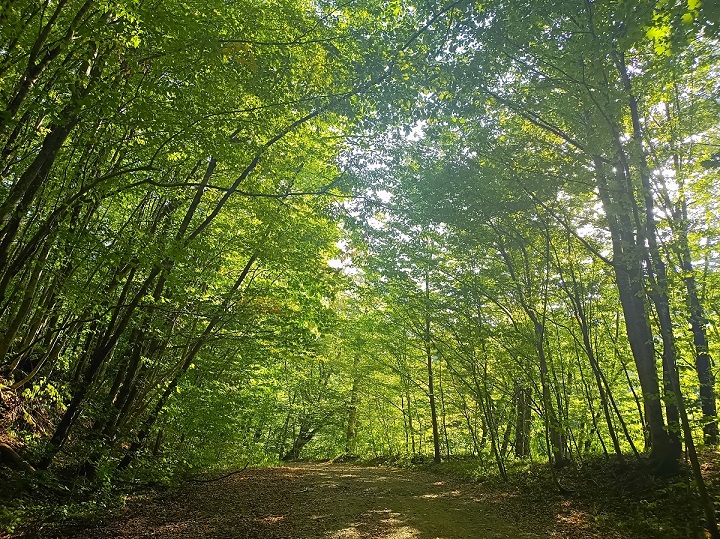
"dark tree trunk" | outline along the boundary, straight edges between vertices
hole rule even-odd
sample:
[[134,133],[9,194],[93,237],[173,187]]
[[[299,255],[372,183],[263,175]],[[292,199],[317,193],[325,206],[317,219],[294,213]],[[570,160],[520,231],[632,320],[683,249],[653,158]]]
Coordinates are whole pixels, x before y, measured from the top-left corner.
[[355,440],[357,436],[357,420],[358,388],[359,376],[357,372],[359,360],[358,356],[355,354],[353,361],[354,374],[352,387],[350,393],[350,401],[348,407],[348,415],[346,429],[345,452],[348,455],[353,455],[355,448]]
[[303,449],[314,437],[318,429],[310,429],[307,424],[303,422],[297,435],[294,439],[291,449],[282,456],[281,460],[284,462],[298,460]]
[[430,309],[429,273],[426,269],[425,276],[425,302],[424,341],[428,381],[428,392],[431,415],[431,420],[433,436],[433,442],[434,454],[433,459],[435,463],[441,463],[440,440],[434,390],[433,355],[432,354],[431,325],[429,307]]
[[[647,310],[645,288],[643,282],[642,249],[636,245],[636,233],[631,224],[633,219],[632,210],[633,203],[627,200],[630,195],[621,185],[613,191],[609,188],[608,181],[601,158],[595,158],[595,165],[599,191],[611,235],[613,254],[613,267],[620,300],[625,322],[626,331],[639,377],[643,397],[644,413],[650,436],[652,458],[659,467],[669,469],[677,467],[679,456],[665,428],[660,397],[660,386],[656,365],[655,348]],[[629,216],[623,212],[630,212]]]
[[529,389],[523,385],[516,382],[515,387],[516,413],[515,442],[515,456],[520,459],[530,457],[530,437],[531,415]]

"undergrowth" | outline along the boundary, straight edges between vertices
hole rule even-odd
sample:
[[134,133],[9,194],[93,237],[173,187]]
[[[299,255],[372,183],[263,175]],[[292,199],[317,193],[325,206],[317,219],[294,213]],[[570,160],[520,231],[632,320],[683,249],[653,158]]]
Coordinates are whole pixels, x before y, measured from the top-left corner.
[[[528,508],[536,505],[556,514],[579,514],[594,521],[598,528],[617,531],[621,535],[643,538],[683,539],[704,537],[702,513],[689,469],[683,467],[677,475],[669,477],[655,476],[647,464],[628,459],[624,463],[602,456],[592,456],[577,464],[572,464],[555,471],[559,483],[567,492],[561,493],[553,480],[552,471],[546,463],[515,462],[508,465],[506,482],[493,467],[471,458],[456,458],[436,464],[431,462],[417,464],[416,468],[467,481],[481,482],[490,489],[511,493],[527,501]],[[715,495],[720,494],[720,459],[716,451],[706,451],[703,455],[705,461],[718,464],[713,470],[706,464],[708,483],[713,486]]]
[[180,483],[181,476],[162,466],[148,463],[123,472],[118,472],[108,468],[99,467],[96,474],[90,478],[78,473],[78,466],[57,467],[49,471],[37,471],[31,474],[0,468],[0,483],[4,486],[0,491],[0,538],[14,536],[22,537],[41,528],[53,528],[60,536],[72,530],[98,524],[113,510],[123,505],[128,496],[161,490]]
[[[334,460],[364,465],[383,465],[431,472],[442,476],[480,484],[491,494],[513,495],[527,510],[524,519],[566,519],[579,515],[595,524],[598,530],[608,530],[607,537],[665,538],[672,539],[704,537],[702,526],[703,521],[694,485],[686,468],[674,477],[658,477],[652,474],[646,464],[631,460],[621,463],[614,459],[597,456],[555,471],[559,483],[569,492],[561,493],[556,486],[548,464],[518,461],[509,464],[505,482],[490,462],[472,458],[455,457],[437,464],[426,458],[376,458],[368,460],[353,457]],[[156,459],[138,461],[132,468],[121,472],[100,466],[93,479],[78,475],[76,466],[57,467],[51,472],[24,473],[0,468],[0,537],[23,537],[24,530],[38,530],[38,526],[49,527],[59,536],[87,526],[97,525],[115,509],[123,505],[128,496],[136,496],[171,488],[198,474],[198,469],[180,467]],[[703,453],[704,471],[712,494],[720,494],[720,453],[708,450]],[[205,469],[203,475],[223,472]]]

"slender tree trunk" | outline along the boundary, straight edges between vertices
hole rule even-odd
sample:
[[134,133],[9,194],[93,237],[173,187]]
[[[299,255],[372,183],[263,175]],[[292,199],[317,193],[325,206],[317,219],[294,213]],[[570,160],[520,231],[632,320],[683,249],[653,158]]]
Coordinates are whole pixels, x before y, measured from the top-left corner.
[[5,364],[5,356],[13,343],[18,332],[21,326],[25,321],[30,311],[31,306],[36,296],[36,291],[45,267],[50,247],[50,242],[46,242],[40,257],[36,262],[29,279],[25,284],[24,289],[23,298],[15,314],[6,328],[4,334],[0,339],[0,365]]
[[451,451],[448,432],[447,426],[446,415],[445,401],[444,396],[443,384],[442,367],[440,362],[439,364],[440,368],[438,374],[438,385],[440,400],[441,420],[443,433],[443,437],[445,442],[446,453],[446,457],[449,461],[451,455]]
[[355,440],[357,436],[357,414],[358,396],[359,390],[358,386],[359,380],[358,368],[359,360],[359,356],[356,354],[353,359],[353,382],[350,394],[350,401],[348,407],[348,414],[346,430],[345,451],[346,455],[353,455],[355,451]]
[[[143,445],[152,428],[170,397],[174,392],[180,381],[192,363],[215,329],[219,324],[224,313],[224,308],[208,322],[202,334],[198,337],[183,359],[180,367],[164,391],[150,414],[146,419],[129,449],[119,464],[119,469],[124,469],[132,462]],[[239,276],[231,288],[229,296],[238,291],[260,254],[256,251],[249,259]]]
[[[99,341],[96,347],[90,356],[83,377],[83,382],[76,390],[49,442],[48,450],[41,460],[38,467],[44,469],[49,466],[57,452],[65,442],[72,426],[91,387],[106,361],[113,351],[118,340],[130,322],[131,316],[161,270],[158,265],[149,274],[133,297],[123,315],[111,321],[104,336]],[[121,300],[118,310],[123,305]],[[129,274],[128,283],[132,280]]]
[[571,270],[570,275],[572,282],[572,291],[563,281],[562,285],[573,307],[573,311],[581,331],[583,349],[589,361],[594,377],[606,423],[616,456],[622,461],[623,457],[618,438],[614,426],[608,403],[608,401],[602,381],[600,367],[596,357],[590,333],[590,327],[580,294],[580,284],[577,279],[575,273]]
[[[564,430],[558,419],[558,416],[554,408],[550,384],[550,373],[545,346],[545,325],[544,314],[540,315],[528,302],[524,288],[513,261],[503,243],[497,242],[497,246],[507,268],[518,296],[519,303],[533,326],[533,344],[537,354],[539,365],[544,420],[549,444],[548,449],[548,458],[557,466],[562,466],[566,460],[566,447]],[[547,273],[549,269],[549,256],[545,258],[544,303],[547,303]],[[520,249],[522,253],[526,268],[529,264],[527,252],[521,244]],[[549,250],[549,238],[547,238],[546,250]],[[496,233],[501,237],[500,231],[493,227]]]
[[[474,363],[472,371],[475,387],[477,394],[477,401],[485,418],[486,430],[490,437],[491,449],[497,465],[498,471],[503,479],[507,480],[506,468],[500,450],[498,442],[498,431],[491,399],[487,387],[487,358],[485,358],[484,369],[481,377],[478,376],[477,367]],[[481,386],[480,377],[483,381]]]
[[425,274],[425,307],[424,334],[423,338],[426,356],[426,361],[428,381],[428,392],[431,415],[431,421],[433,434],[434,462],[441,463],[440,442],[434,388],[433,357],[432,352],[431,329],[430,312],[429,314],[430,302],[429,277],[429,273],[426,269]]
[[428,386],[428,392],[431,415],[431,420],[433,435],[434,462],[439,463],[441,460],[440,445],[440,441],[437,416],[434,388],[434,381],[432,359],[433,361],[432,350],[430,343],[426,341],[425,345],[427,366]]
[[[671,144],[673,148],[673,162],[678,189],[678,204],[674,209],[670,199],[666,202],[668,213],[672,213],[671,226],[677,239],[673,246],[681,269],[686,291],[688,309],[694,348],[696,369],[700,386],[700,400],[705,423],[703,427],[705,442],[709,445],[717,445],[719,436],[716,403],[715,382],[706,329],[708,324],[698,291],[688,236],[689,229],[688,206],[684,177],[679,155],[675,148],[675,139],[671,135]],[[666,103],[666,113],[668,121],[672,120],[669,107]]]
[[409,389],[407,382],[405,384],[405,396],[407,411],[408,424],[410,436],[412,453],[413,456],[417,454],[416,447],[416,443],[415,430],[413,420],[413,409],[411,405],[411,399]]
[[522,383],[515,382],[516,404],[516,416],[515,439],[515,457],[523,459],[530,456],[530,426],[531,412],[529,404],[529,391]]
[[540,367],[540,374],[543,406],[545,415],[550,443],[550,448],[555,466],[562,466],[566,460],[565,455],[565,449],[562,434],[562,429],[559,423],[552,403],[552,399],[550,390],[549,373],[545,351],[544,338],[545,327],[533,313],[531,317],[533,323],[534,329],[535,346],[537,351]]
[[[595,432],[603,450],[604,454],[607,458],[608,454],[607,448],[599,429],[596,416],[592,397],[590,393],[589,385],[586,380],[580,357],[579,350],[576,355],[580,376],[584,391],[589,412],[590,412],[594,432]],[[620,451],[620,459],[622,455]]]

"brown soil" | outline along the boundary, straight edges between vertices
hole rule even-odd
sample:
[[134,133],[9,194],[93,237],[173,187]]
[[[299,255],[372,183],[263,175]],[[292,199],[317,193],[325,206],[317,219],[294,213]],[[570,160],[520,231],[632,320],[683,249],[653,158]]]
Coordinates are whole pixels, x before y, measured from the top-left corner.
[[538,499],[536,504],[520,493],[502,493],[474,484],[448,480],[429,473],[379,467],[355,466],[344,464],[300,464],[290,467],[249,469],[221,480],[186,486],[176,491],[131,499],[126,507],[108,519],[106,524],[88,529],[38,528],[24,537],[71,537],[91,539],[127,538],[197,538],[358,539],[371,538],[404,539],[501,539],[620,537],[615,534],[595,530],[591,519],[568,503]]

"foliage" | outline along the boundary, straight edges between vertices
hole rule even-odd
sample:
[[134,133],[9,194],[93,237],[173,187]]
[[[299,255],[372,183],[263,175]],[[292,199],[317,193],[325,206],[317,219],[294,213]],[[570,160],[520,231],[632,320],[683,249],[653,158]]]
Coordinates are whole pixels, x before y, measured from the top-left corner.
[[712,512],[695,449],[719,443],[715,390],[718,313],[718,76],[717,27],[711,2],[452,1],[442,5],[366,0],[344,4],[332,0],[131,2],[21,0],[4,5],[0,24],[0,439],[16,466],[77,473],[103,488],[122,477],[167,482],[174,476],[303,458],[372,458],[404,463],[475,456],[480,476],[492,469],[506,479],[530,460],[549,460],[553,471],[612,455],[618,463],[647,462],[655,472],[679,472],[684,449],[713,534]]

